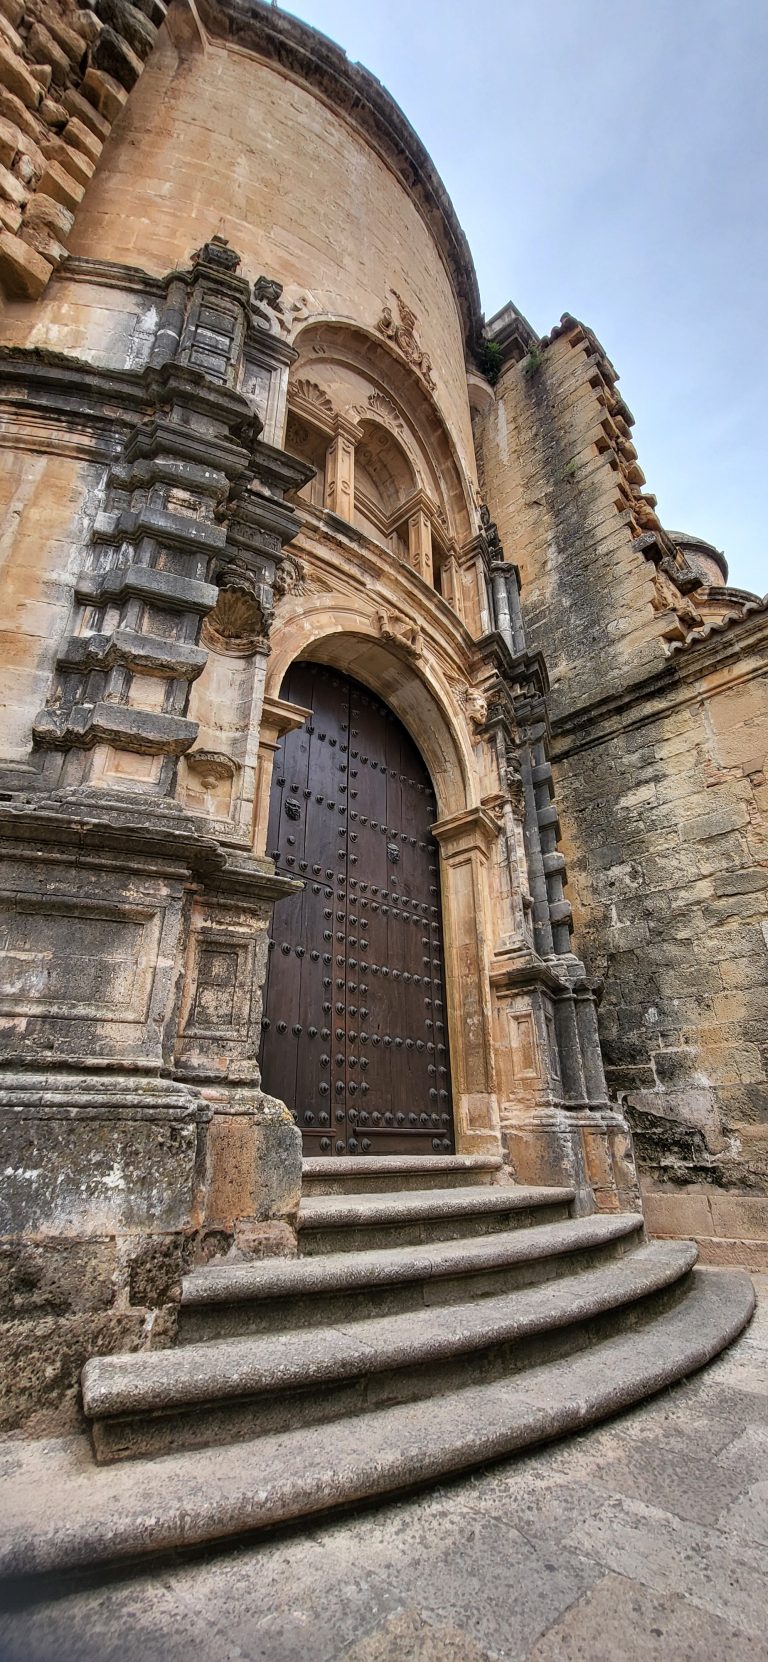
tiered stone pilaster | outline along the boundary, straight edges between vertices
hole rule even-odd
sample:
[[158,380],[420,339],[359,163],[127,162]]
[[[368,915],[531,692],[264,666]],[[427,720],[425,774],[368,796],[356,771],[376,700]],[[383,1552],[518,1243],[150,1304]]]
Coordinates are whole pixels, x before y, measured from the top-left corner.
[[[189,779],[255,776],[263,678],[255,679],[253,757],[194,751],[200,725],[189,707],[193,688],[213,651],[239,629],[262,662],[268,652],[275,593],[295,579],[297,565],[283,556],[299,525],[284,496],[306,482],[310,469],[260,439],[261,421],[241,389],[257,356],[282,378],[289,349],[264,327],[264,296],[256,302],[227,245],[214,240],[185,271],[168,278],[152,360],[144,370],[109,372],[75,360],[3,362],[6,385],[23,380],[25,406],[37,405],[49,426],[66,431],[74,418],[114,431],[116,440],[83,544],[68,626],[57,648],[50,692],[34,723],[29,761],[12,771],[0,814],[5,920],[0,997],[0,1125],[7,1182],[1,1231],[19,1241],[42,1238],[67,1279],[78,1253],[88,1291],[97,1271],[92,1238],[107,1239],[107,1256],[120,1258],[126,1305],[133,1308],[132,1267],[151,1258],[158,1272],[139,1302],[165,1308],[183,1262],[242,1231],[283,1238],[298,1204],[301,1143],[286,1108],[262,1094],[257,1059],[268,923],[274,899],[293,887],[252,851],[252,824],[236,813],[221,820],[184,808]],[[83,1338],[88,1351],[110,1342],[95,1310]]]

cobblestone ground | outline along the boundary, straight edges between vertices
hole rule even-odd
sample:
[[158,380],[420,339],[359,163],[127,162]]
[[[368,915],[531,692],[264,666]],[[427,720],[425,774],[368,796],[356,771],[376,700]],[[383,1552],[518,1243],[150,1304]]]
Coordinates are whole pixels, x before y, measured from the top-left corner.
[[0,1618],[1,1662],[200,1662],[532,1662],[768,1662],[768,1631],[765,1562],[768,1542],[768,1275],[756,1278],[761,1304],[749,1332],[709,1370],[604,1428],[466,1478],[417,1498],[288,1536],[63,1594]]

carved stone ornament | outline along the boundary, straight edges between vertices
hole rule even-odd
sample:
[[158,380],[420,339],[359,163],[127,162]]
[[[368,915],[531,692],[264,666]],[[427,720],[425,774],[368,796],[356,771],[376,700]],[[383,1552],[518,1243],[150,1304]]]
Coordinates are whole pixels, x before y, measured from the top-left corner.
[[275,335],[288,332],[281,304],[282,286],[279,282],[264,275],[260,275],[253,285],[252,321],[256,328]]
[[251,596],[234,589],[220,591],[217,604],[205,620],[201,634],[201,642],[209,650],[227,655],[240,656],[248,655],[267,646],[267,632],[261,607]]
[[[277,326],[287,339],[291,338],[298,323],[306,321],[317,307],[313,297],[304,291],[292,295],[284,290],[281,285],[274,284],[274,288],[279,288],[280,292],[276,299],[271,300],[264,294],[264,301],[273,313]],[[253,291],[257,299],[262,298],[257,294],[258,282],[268,283],[268,279],[258,279]]]
[[476,728],[481,726],[486,722],[488,710],[487,701],[481,693],[473,689],[469,689],[466,698],[466,712],[471,725]]
[[256,280],[253,286],[254,299],[258,302],[263,302],[273,309],[277,308],[282,294],[282,284],[261,274]]
[[490,512],[486,504],[481,502],[479,512],[481,526],[491,560],[495,562],[504,562],[504,552],[499,535],[496,523],[491,519]]
[[258,575],[239,561],[233,559],[223,566],[216,577],[219,593],[217,603],[205,620],[201,634],[201,643],[210,650],[228,655],[241,656],[260,650],[268,649],[268,637],[273,611],[272,591],[269,585],[260,581]]
[[376,614],[376,624],[380,635],[383,640],[396,646],[413,658],[419,658],[423,651],[423,638],[418,624],[401,614],[380,609]]
[[277,568],[273,587],[276,600],[284,598],[290,595],[301,595],[305,593],[306,579],[306,569],[303,563],[296,556],[289,554],[284,556]]
[[290,384],[288,394],[289,402],[299,401],[303,404],[316,410],[326,421],[332,419],[335,412],[331,400],[317,383],[307,378],[302,378]]
[[483,694],[462,682],[454,681],[451,684],[457,700],[466,719],[473,729],[478,729],[484,726],[488,716],[488,703]]
[[395,320],[391,306],[385,303],[377,325],[378,331],[392,342],[409,364],[422,378],[432,392],[436,387],[432,371],[431,360],[426,352],[420,347],[415,334],[416,316],[394,289],[390,290],[397,304],[398,321]]
[[524,795],[524,786],[520,759],[514,750],[508,747],[506,751],[503,765],[501,769],[502,783],[513,809],[519,817],[523,813]]
[[386,395],[378,391],[374,391],[369,394],[367,402],[368,410],[386,424],[401,433],[403,429],[402,420],[395,405]]
[[199,777],[204,787],[210,787],[226,779],[231,779],[239,771],[240,765],[237,761],[226,753],[203,749],[189,751],[185,758],[188,769]]
[[227,240],[219,235],[214,235],[210,240],[191,255],[191,263],[193,267],[203,263],[221,272],[229,274],[236,272],[241,262],[241,257],[235,250],[230,247]]

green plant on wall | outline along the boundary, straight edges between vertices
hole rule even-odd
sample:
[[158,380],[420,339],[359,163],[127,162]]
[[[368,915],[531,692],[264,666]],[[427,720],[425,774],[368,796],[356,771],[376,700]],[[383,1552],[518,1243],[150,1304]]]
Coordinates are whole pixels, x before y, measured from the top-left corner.
[[541,350],[538,346],[533,346],[522,364],[523,372],[528,379],[532,378],[537,374],[541,367],[543,362],[543,354]]
[[503,355],[502,348],[494,341],[482,340],[477,356],[479,368],[489,382],[493,385],[498,381],[503,365]]

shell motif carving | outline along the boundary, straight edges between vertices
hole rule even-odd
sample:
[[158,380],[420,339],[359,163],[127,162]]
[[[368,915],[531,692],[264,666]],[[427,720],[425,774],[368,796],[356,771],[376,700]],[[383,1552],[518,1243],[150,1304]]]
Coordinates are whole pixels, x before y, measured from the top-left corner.
[[205,620],[201,634],[202,643],[210,650],[231,655],[247,655],[265,646],[266,638],[262,609],[256,600],[239,589],[221,589],[216,605]]

